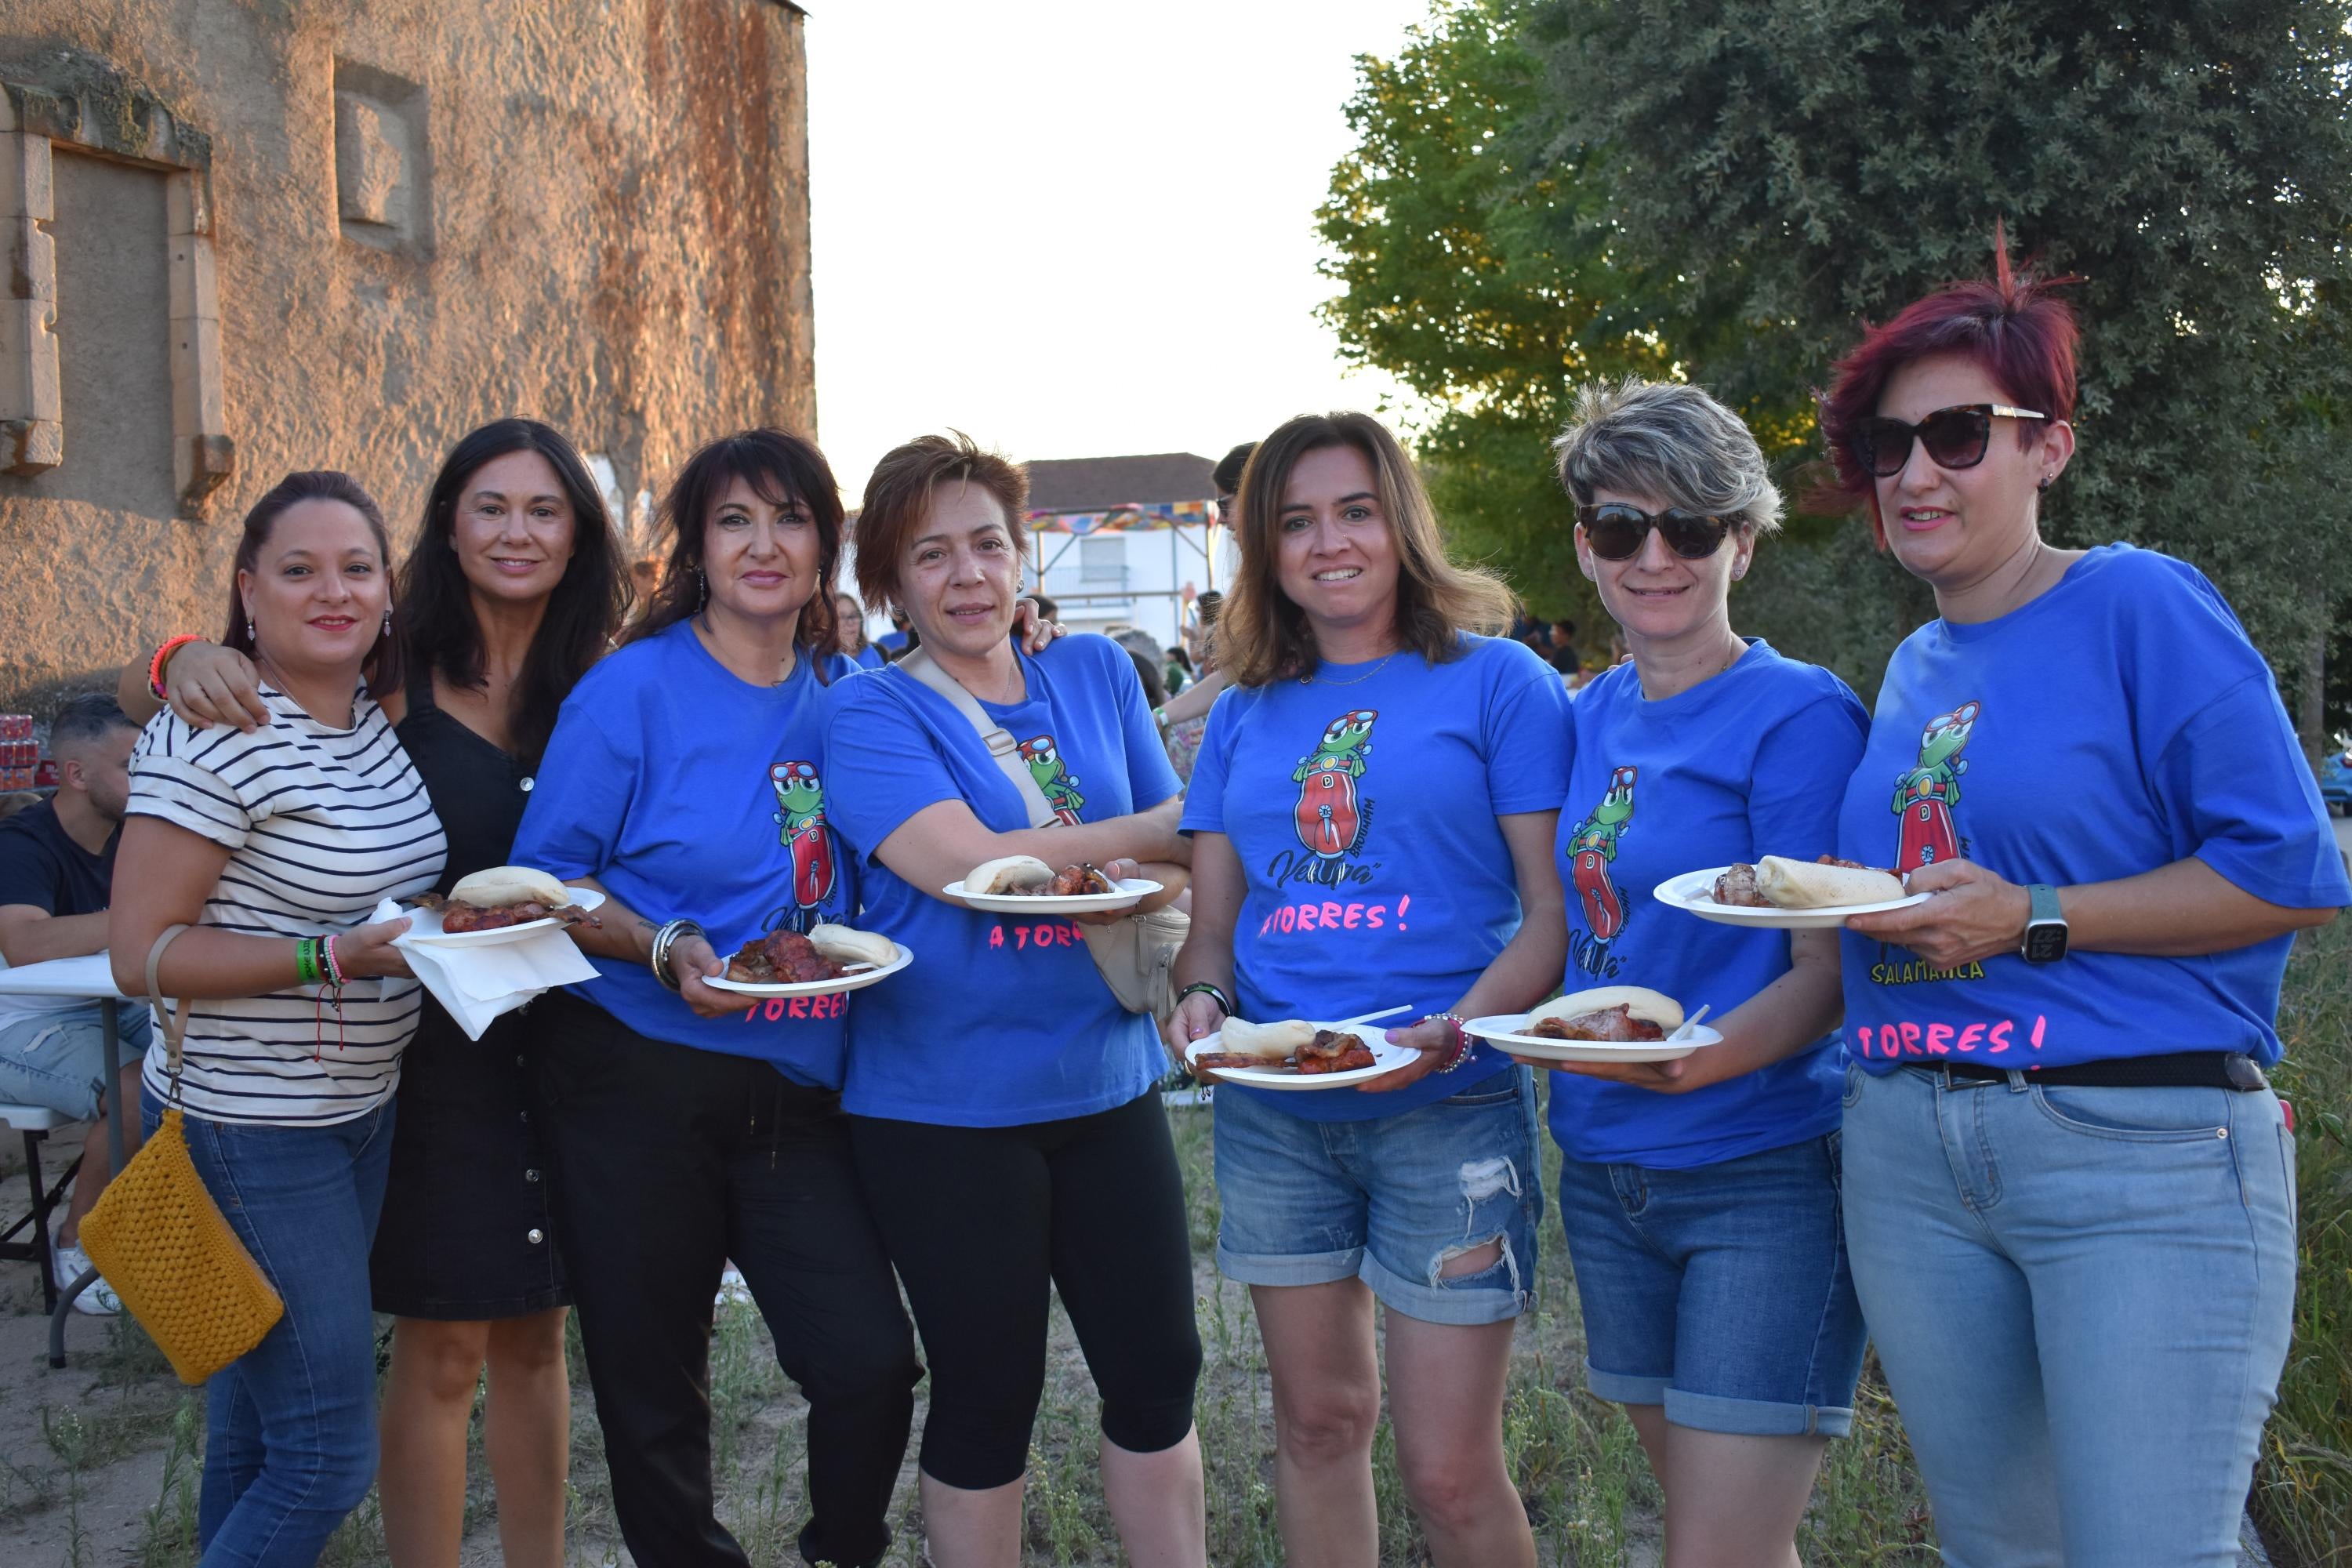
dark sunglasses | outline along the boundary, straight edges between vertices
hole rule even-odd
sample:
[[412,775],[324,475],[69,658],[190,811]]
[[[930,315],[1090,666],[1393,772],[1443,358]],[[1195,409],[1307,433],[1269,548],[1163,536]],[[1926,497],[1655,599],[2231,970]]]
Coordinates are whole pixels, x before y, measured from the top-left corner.
[[1908,459],[1915,437],[1937,466],[1953,470],[1973,468],[1982,461],[1988,449],[1993,418],[2046,419],[2045,413],[1989,403],[1957,405],[1937,409],[1915,425],[1886,417],[1872,417],[1859,423],[1852,442],[1861,466],[1878,478],[1900,474]]
[[1641,552],[1646,534],[1654,527],[1672,553],[1685,560],[1706,559],[1717,551],[1734,525],[1734,520],[1671,509],[1654,515],[1623,503],[1582,503],[1575,509],[1594,556],[1612,562],[1629,561]]

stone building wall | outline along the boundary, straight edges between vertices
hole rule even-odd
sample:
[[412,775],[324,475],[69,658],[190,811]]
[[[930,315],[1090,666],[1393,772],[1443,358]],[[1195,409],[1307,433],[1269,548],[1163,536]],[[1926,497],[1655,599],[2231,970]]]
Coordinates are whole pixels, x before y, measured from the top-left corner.
[[0,709],[37,710],[170,634],[224,630],[234,549],[245,509],[289,469],[341,467],[370,486],[407,542],[439,457],[468,428],[509,413],[543,418],[607,461],[631,510],[701,437],[760,421],[814,432],[803,16],[777,0],[8,0],[0,22]]

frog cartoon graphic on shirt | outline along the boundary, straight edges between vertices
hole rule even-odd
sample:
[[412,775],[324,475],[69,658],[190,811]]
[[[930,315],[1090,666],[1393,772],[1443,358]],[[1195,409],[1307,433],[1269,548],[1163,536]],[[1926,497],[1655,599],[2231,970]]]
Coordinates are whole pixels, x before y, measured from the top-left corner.
[[1633,815],[1637,767],[1626,765],[1613,769],[1608,788],[1591,814],[1577,825],[1569,840],[1572,885],[1594,943],[1606,944],[1622,931],[1626,919],[1625,904],[1610,874],[1620,843]]
[[1333,861],[1361,849],[1368,835],[1372,802],[1360,796],[1359,785],[1367,770],[1372,727],[1379,714],[1375,710],[1354,710],[1329,722],[1314,750],[1298,763],[1290,778],[1301,786],[1294,815],[1297,834],[1302,845],[1321,861]]
[[815,765],[803,760],[774,763],[768,773],[780,808],[772,818],[781,828],[781,842],[791,850],[794,909],[784,912],[795,930],[805,930],[818,907],[833,893],[836,881],[836,868],[824,812],[823,785]]
[[1899,875],[1938,861],[1962,858],[1965,850],[1952,815],[1961,797],[1959,779],[1969,763],[1960,757],[1981,711],[1981,703],[1969,700],[1929,720],[1923,731],[1917,765],[1898,776],[1891,807],[1901,822],[1897,855],[1892,868]]
[[1019,753],[1057,818],[1063,825],[1079,826],[1085,798],[1078,789],[1079,780],[1068,773],[1053,734],[1043,734],[1019,743]]

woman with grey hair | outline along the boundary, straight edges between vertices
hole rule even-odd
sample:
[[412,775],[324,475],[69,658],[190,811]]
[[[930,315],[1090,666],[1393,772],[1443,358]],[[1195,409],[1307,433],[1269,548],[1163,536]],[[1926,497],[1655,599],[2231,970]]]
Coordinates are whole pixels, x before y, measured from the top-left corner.
[[1868,715],[1839,679],[1733,631],[1727,596],[1778,521],[1780,503],[1756,441],[1738,416],[1696,386],[1631,381],[1585,389],[1558,447],[1559,478],[1575,502],[1577,559],[1624,636],[1632,658],[1594,679],[1574,703],[1575,762],[1556,846],[1570,896],[1565,988],[1643,985],[1711,1014],[1723,1042],[1676,1062],[1557,1066],[1548,1119],[1563,1152],[1559,1200],[1587,1329],[1589,1386],[1626,1407],[1664,1493],[1665,1563],[1786,1567],[1828,1436],[1846,1434],[1865,1337],[1839,1228],[1840,958],[1836,933],[1704,923],[1651,897],[1672,875],[1776,854],[1810,860],[1834,847],[1838,805],[1863,748]]

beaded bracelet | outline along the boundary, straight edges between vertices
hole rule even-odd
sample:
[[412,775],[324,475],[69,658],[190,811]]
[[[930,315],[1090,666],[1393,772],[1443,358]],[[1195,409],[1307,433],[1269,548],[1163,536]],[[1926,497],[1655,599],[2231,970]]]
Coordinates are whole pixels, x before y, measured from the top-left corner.
[[335,953],[335,937],[331,935],[325,939],[320,949],[326,985],[340,991],[346,983],[346,976]]
[[1440,1073],[1451,1073],[1467,1062],[1475,1050],[1475,1043],[1465,1028],[1465,1021],[1457,1013],[1447,1012],[1423,1016],[1416,1023],[1437,1021],[1448,1024],[1452,1037],[1452,1049],[1447,1058],[1435,1070]]
[[205,640],[202,637],[193,634],[184,634],[168,639],[159,647],[151,659],[148,676],[149,690],[159,700],[167,700],[167,693],[163,685],[164,671],[173,654],[184,645]]

